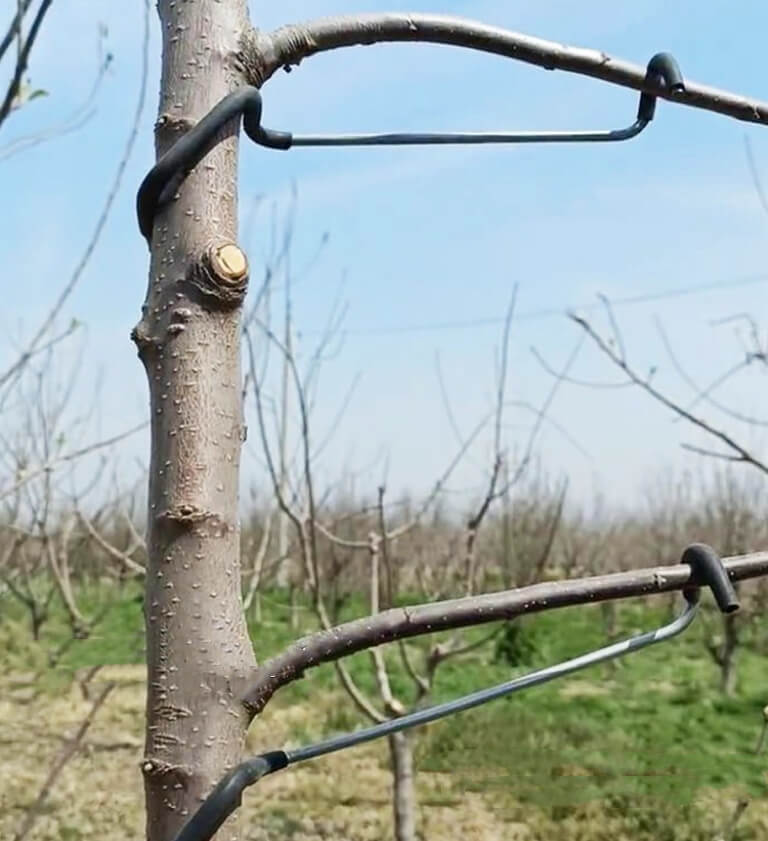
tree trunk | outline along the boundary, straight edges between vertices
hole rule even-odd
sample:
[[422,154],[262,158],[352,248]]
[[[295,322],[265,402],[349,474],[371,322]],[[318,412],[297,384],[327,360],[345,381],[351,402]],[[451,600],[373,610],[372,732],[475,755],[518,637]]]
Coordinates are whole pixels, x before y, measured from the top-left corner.
[[396,841],[415,841],[415,819],[416,803],[414,785],[413,759],[410,741],[407,735],[401,732],[392,734],[388,737],[393,778],[393,793],[394,827]]
[[737,617],[733,614],[722,617],[724,637],[720,655],[720,678],[721,690],[725,695],[730,697],[735,693],[737,678],[736,660],[739,640],[738,635]]
[[[241,400],[240,343],[240,299],[233,301],[206,256],[237,239],[236,205],[237,121],[233,121],[222,138],[183,183],[178,194],[155,219],[149,285],[141,319],[132,334],[148,376],[152,423],[145,611],[148,671],[144,773],[148,840],[170,841],[224,772],[240,761],[249,716],[240,700],[245,680],[255,665],[242,610],[239,557],[238,486],[240,451],[244,433]],[[158,0],[163,39],[161,94],[155,140],[158,156],[241,82],[236,63],[239,40],[247,27],[247,0],[199,0],[188,3]],[[237,838],[233,829],[225,837]]]
[[[618,623],[617,608],[616,602],[602,602],[601,607],[602,623],[606,638],[610,642],[614,642],[617,638],[617,627]],[[620,660],[614,659],[606,662],[606,670],[609,676],[614,676],[620,667]]]

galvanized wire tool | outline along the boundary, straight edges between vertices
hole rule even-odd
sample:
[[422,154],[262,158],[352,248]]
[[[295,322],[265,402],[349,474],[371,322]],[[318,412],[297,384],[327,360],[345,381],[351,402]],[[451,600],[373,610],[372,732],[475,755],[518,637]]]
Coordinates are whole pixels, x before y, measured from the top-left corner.
[[[399,145],[536,143],[559,142],[606,142],[627,140],[639,134],[654,117],[656,98],[653,94],[641,93],[636,119],[631,125],[618,129],[583,131],[524,131],[358,134],[294,135],[290,133],[270,130],[263,127],[249,136],[257,143],[273,149],[289,149],[295,147]],[[662,82],[671,92],[681,92],[685,90],[682,74],[674,57],[668,53],[658,53],[650,61],[647,67],[647,77]]]
[[[297,147],[476,144],[567,143],[623,142],[636,136],[654,119],[657,95],[645,91],[641,93],[635,120],[631,125],[617,129],[582,131],[520,131],[429,133],[341,134],[315,134],[299,135],[265,128],[262,124],[262,96],[256,87],[244,86],[225,97],[161,157],[143,180],[137,195],[137,213],[140,231],[147,241],[151,242],[154,219],[159,209],[170,200],[180,183],[221,135],[221,130],[229,121],[242,115],[245,132],[253,142],[272,149],[285,150]],[[668,53],[658,53],[648,62],[646,78],[651,86],[677,93],[685,91],[683,76],[674,57]]]
[[[429,723],[455,713],[461,712],[524,689],[542,684],[593,665],[613,659],[668,640],[678,635],[692,623],[697,613],[700,591],[698,586],[684,591],[685,605],[680,615],[671,622],[659,628],[513,679],[498,685],[363,729],[331,738],[312,745],[285,750],[272,751],[247,760],[228,773],[216,786],[178,835],[175,841],[209,841],[230,814],[240,805],[243,790],[264,776],[300,762],[356,746],[387,735]],[[718,606],[723,613],[731,613],[739,609],[738,598],[720,558],[711,548],[703,544],[691,544],[682,555],[681,562],[690,566],[695,580],[711,589]]]

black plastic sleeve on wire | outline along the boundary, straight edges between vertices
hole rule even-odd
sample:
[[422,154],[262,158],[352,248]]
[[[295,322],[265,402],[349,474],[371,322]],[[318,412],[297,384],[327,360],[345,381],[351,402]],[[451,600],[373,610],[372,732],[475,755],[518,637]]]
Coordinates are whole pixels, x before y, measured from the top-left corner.
[[[661,80],[669,91],[675,93],[682,93],[685,89],[683,77],[677,61],[670,53],[662,52],[653,56],[647,66],[646,80]],[[643,92],[640,98],[637,115],[638,119],[650,122],[654,118],[657,98],[655,94]]]
[[[708,586],[711,590],[719,609],[727,615],[740,609],[740,602],[721,559],[711,547],[705,544],[695,543],[688,546],[683,553],[681,563],[689,565],[701,586]],[[690,601],[697,589],[684,590],[684,594]]]
[[[244,132],[255,143],[274,150],[288,150],[294,146],[411,145],[454,143],[486,143],[574,141],[585,142],[628,140],[638,134],[654,119],[657,93],[643,91],[640,96],[636,122],[628,128],[611,131],[583,132],[504,132],[495,133],[475,132],[412,134],[294,136],[292,133],[265,128],[262,124],[262,98],[259,90],[252,86],[243,86],[225,97],[193,127],[176,141],[159,159],[144,179],[137,194],[136,205],[139,228],[147,243],[151,244],[154,222],[157,213],[172,197],[179,185],[213,145],[226,124],[242,116]],[[674,57],[670,53],[657,53],[647,64],[646,82],[674,94],[685,90],[684,78]]]
[[263,776],[286,767],[288,763],[287,757],[284,751],[274,751],[247,760],[228,773],[215,787],[197,811],[182,829],[174,841],[209,841],[232,813],[240,806],[243,790],[256,782]]

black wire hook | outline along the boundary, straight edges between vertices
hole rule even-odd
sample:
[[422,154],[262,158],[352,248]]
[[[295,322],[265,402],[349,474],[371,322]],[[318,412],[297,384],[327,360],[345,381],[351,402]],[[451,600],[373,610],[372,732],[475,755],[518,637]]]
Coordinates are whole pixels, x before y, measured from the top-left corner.
[[[620,129],[589,131],[528,131],[433,133],[419,133],[299,135],[271,130],[261,127],[255,136],[249,134],[252,140],[266,147],[284,150],[299,146],[349,146],[522,143],[571,142],[611,142],[627,140],[639,134],[654,117],[657,95],[652,93],[642,92],[635,121],[629,126]],[[686,89],[678,63],[670,53],[657,53],[647,65],[646,80],[649,84],[662,85],[677,95]]]
[[[710,546],[699,543],[695,543],[688,546],[683,553],[681,563],[690,566],[695,577],[705,585],[710,587],[716,602],[722,613],[729,614],[739,611],[740,603],[734,587],[720,558]],[[692,597],[697,598],[698,587],[694,587],[683,591],[686,598]]]
[[[296,147],[461,144],[490,144],[612,142],[628,140],[638,135],[654,119],[657,94],[645,91],[641,93],[635,122],[625,128],[591,131],[548,131],[417,133],[298,135],[266,128],[261,124],[262,98],[258,88],[246,86],[235,91],[224,98],[161,157],[143,180],[137,195],[137,212],[139,228],[146,241],[151,244],[153,222],[158,210],[171,199],[178,186],[216,141],[222,128],[231,120],[242,115],[245,132],[252,141],[267,148],[285,150]],[[670,53],[657,53],[647,65],[646,84],[678,94],[685,90],[684,78],[674,57]]]
[[683,612],[671,622],[660,628],[513,679],[493,687],[482,690],[356,731],[331,738],[315,744],[288,750],[278,750],[248,759],[229,772],[215,787],[198,810],[181,830],[175,841],[209,841],[230,814],[240,806],[243,790],[265,776],[299,762],[353,747],[372,740],[434,721],[530,687],[542,684],[592,665],[622,656],[673,638],[690,626],[696,615],[700,597],[700,586],[709,586],[722,612],[731,613],[739,609],[738,599],[721,559],[712,548],[703,544],[692,544],[684,551],[681,562],[691,567],[692,584],[683,591],[686,602]]

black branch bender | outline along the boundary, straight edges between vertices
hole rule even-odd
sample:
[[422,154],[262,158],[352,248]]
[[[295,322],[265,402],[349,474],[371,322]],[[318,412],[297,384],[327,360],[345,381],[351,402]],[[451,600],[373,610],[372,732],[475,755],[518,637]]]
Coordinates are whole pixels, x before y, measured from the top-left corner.
[[[180,184],[220,137],[221,130],[229,121],[242,116],[245,133],[254,142],[269,149],[286,150],[297,147],[414,145],[617,142],[634,138],[654,119],[657,95],[645,91],[641,93],[635,121],[629,126],[617,129],[586,131],[518,131],[484,132],[293,135],[289,132],[275,131],[262,126],[262,96],[256,87],[244,86],[225,97],[204,117],[163,154],[142,182],[137,195],[137,215],[141,234],[151,244],[154,220],[158,211],[173,198]],[[682,93],[686,87],[679,67],[671,53],[658,53],[648,62],[646,77],[648,85],[674,93]]]
[[670,639],[684,631],[693,621],[697,613],[700,595],[699,585],[710,587],[718,606],[723,613],[732,613],[739,609],[739,600],[722,562],[712,548],[703,544],[691,544],[683,553],[681,562],[690,566],[693,585],[683,591],[685,605],[679,616],[665,626],[607,646],[480,691],[363,729],[331,738],[315,744],[291,749],[271,751],[248,759],[229,772],[215,787],[178,835],[175,841],[209,841],[228,817],[240,806],[243,791],[262,777],[297,763],[356,746],[375,739],[434,721],[525,689],[545,683],[593,665],[623,656]]

